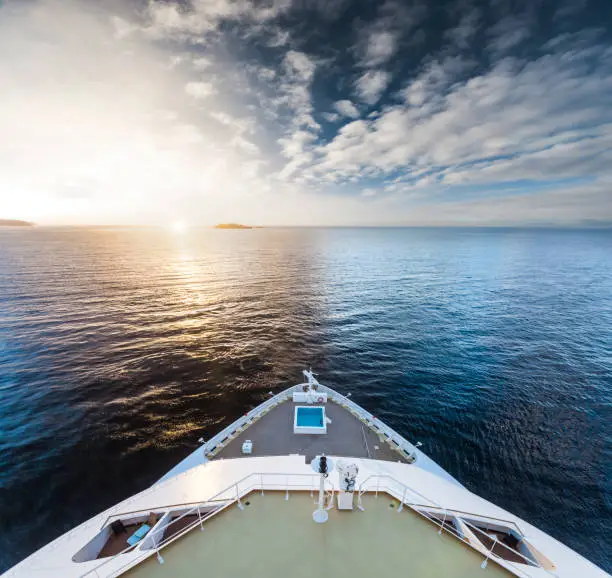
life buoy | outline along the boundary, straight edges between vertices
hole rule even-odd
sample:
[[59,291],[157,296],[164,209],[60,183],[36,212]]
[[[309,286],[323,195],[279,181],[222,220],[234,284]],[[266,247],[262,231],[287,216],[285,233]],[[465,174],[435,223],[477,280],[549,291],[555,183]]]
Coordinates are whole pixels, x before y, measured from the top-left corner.
[[323,403],[324,401],[324,397],[320,396],[317,398],[317,402],[319,403]]

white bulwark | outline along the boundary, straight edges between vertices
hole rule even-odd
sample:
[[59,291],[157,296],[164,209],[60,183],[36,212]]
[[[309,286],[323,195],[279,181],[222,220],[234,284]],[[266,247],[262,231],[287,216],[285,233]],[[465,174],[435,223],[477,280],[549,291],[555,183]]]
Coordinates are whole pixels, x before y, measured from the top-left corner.
[[[416,447],[370,413],[332,389],[319,384],[311,370],[303,372],[307,380],[270,398],[210,439],[149,488],[113,506],[51,542],[2,575],[8,578],[108,578],[117,576],[175,578],[260,576],[274,578],[322,576],[444,578],[515,576],[531,578],[609,578],[608,574],[557,540],[509,512],[473,494]],[[325,456],[336,469],[321,472],[320,457]],[[319,428],[315,431],[303,431],[295,428]]]

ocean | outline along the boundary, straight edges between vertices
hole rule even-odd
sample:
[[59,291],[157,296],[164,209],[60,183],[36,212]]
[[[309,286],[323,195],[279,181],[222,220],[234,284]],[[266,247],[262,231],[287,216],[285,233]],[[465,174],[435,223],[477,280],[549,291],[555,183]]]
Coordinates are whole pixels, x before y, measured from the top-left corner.
[[273,392],[302,381],[301,369],[312,367],[320,381],[346,394],[415,443],[473,491],[529,521],[612,573],[612,230],[329,228],[225,230],[191,229],[180,235],[161,228],[0,228],[0,570],[4,570],[81,521],[152,483],[198,446],[198,437],[208,438]]

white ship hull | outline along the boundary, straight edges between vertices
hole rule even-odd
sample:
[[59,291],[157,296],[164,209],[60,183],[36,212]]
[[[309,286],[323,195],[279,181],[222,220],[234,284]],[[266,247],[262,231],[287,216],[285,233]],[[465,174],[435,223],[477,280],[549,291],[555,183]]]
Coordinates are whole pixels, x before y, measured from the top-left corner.
[[[470,492],[419,449],[374,416],[341,394],[320,384],[306,371],[310,385],[300,384],[275,395],[208,440],[151,487],[106,510],[48,544],[2,575],[15,578],[80,577],[112,577],[134,572],[136,577],[141,566],[151,575],[150,559],[163,564],[163,574],[177,578],[191,576],[191,566],[184,570],[174,568],[178,555],[172,548],[193,539],[197,531],[216,528],[211,522],[226,517],[230,524],[230,510],[242,510],[255,491],[261,501],[268,492],[282,492],[284,499],[318,493],[320,476],[311,469],[312,455],[324,453],[334,462],[348,462],[358,470],[354,491],[347,497],[340,478],[331,474],[325,481],[325,509],[356,508],[325,524],[327,534],[345,524],[352,532],[368,515],[367,501],[380,495],[393,500],[390,504],[402,517],[406,511],[414,518],[426,520],[429,526],[419,530],[419,535],[430,532],[449,535],[449,541],[461,543],[461,564],[473,564],[474,576],[483,569],[518,576],[572,578],[602,578],[610,575],[555,539],[508,512]],[[314,384],[317,396],[308,401],[325,406],[331,422],[323,435],[295,435],[291,429],[295,394],[301,395]],[[406,576],[460,576],[459,563],[449,566],[444,575],[414,559],[415,568],[406,560]],[[228,565],[218,565],[212,575],[219,577],[232,575]],[[431,552],[423,551],[424,560],[436,561],[438,546],[430,546]],[[315,524],[311,519],[300,519],[285,528],[288,533],[301,524]],[[245,457],[241,450],[248,439],[252,453]],[[394,538],[403,530],[389,526]],[[285,576],[303,575],[288,569]],[[372,570],[361,565],[364,575]],[[116,531],[122,525],[126,535]],[[334,559],[334,550],[325,559]],[[377,532],[387,531],[379,525]],[[395,524],[400,518],[388,519]]]

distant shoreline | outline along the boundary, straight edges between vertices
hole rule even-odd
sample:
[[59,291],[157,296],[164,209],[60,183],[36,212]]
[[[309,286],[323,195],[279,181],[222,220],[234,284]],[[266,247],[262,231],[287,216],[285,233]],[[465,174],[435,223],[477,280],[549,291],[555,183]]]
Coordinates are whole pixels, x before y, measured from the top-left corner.
[[29,222],[21,220],[5,219],[0,219],[0,227],[33,227],[34,223]]
[[234,223],[222,223],[214,226],[215,229],[251,229],[254,227],[245,225]]

